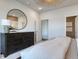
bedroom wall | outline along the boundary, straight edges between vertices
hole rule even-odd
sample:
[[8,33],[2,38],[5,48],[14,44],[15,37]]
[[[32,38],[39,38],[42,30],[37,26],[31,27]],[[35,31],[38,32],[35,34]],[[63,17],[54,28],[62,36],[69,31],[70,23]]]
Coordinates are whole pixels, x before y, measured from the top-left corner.
[[41,15],[41,20],[48,19],[49,21],[49,26],[48,24],[49,27],[49,31],[48,29],[49,33],[49,39],[61,36],[66,36],[66,26],[65,28],[66,24],[66,18],[67,16],[71,16],[78,15],[77,12],[78,14],[78,9],[77,5],[73,5],[73,6],[66,7],[54,10],[51,10],[43,13],[39,15]]
[[[35,11],[29,8],[28,7],[21,4],[14,0],[0,0],[0,19],[4,19],[5,19],[9,10],[14,9],[20,9],[21,10],[26,14],[28,22],[27,21],[27,25],[24,29],[16,31],[19,32],[26,32],[35,31],[36,33],[36,40],[37,38],[36,42],[38,42],[40,39],[40,25],[39,27],[40,21],[39,14]],[[4,27],[0,26],[0,32],[4,32],[3,28]],[[0,20],[0,21],[1,21],[2,20]],[[0,46],[1,46],[1,45],[0,44]],[[0,50],[1,50],[1,49],[0,48]]]

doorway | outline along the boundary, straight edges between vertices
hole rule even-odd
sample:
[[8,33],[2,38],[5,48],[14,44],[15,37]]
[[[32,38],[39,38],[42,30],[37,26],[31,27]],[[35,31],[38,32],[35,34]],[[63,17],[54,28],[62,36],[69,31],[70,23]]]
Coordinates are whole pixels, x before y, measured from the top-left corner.
[[46,19],[47,20],[42,20],[41,22],[41,26],[42,36],[42,40],[48,40],[48,20]]
[[76,30],[76,25],[77,27],[76,22],[76,17],[78,16],[69,16],[71,17],[66,17],[66,36],[73,38],[76,38],[76,32],[75,34]]

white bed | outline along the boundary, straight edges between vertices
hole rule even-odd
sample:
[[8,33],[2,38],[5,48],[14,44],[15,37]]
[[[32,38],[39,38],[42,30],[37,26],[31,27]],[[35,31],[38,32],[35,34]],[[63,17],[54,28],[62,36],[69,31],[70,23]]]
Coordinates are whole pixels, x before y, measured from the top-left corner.
[[62,38],[57,38],[53,40],[48,40],[48,41],[37,44],[36,45],[29,48],[21,52],[21,55],[22,59],[64,59],[65,57],[65,55],[67,51],[71,41],[71,38],[67,37],[60,37]]
[[[2,58],[4,57],[0,58],[1,59],[15,59],[21,56],[21,59],[74,59],[78,59],[77,52],[77,47],[76,40],[71,40],[71,38],[67,37],[63,37],[59,38],[56,38],[52,40],[44,41],[46,42],[39,43],[31,47],[27,48],[23,50],[10,55],[6,58]],[[72,49],[72,50],[71,51],[71,49]],[[66,57],[67,58],[65,58],[65,57]]]

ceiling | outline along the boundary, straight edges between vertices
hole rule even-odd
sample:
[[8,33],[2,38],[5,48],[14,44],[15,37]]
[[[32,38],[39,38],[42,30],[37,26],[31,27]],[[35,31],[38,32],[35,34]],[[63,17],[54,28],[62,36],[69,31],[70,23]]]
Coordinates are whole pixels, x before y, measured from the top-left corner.
[[15,0],[17,1],[35,10],[36,10],[36,11],[41,13],[49,10],[53,10],[64,7],[78,4],[78,0],[56,0],[59,2],[49,5],[45,5],[47,4],[40,3],[40,0]]

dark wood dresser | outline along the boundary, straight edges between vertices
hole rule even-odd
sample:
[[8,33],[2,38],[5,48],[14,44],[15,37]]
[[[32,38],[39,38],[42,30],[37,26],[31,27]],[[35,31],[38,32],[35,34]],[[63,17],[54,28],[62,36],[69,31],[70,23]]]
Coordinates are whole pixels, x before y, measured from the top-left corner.
[[1,44],[2,44],[1,46],[2,50],[1,48],[2,51],[2,55],[3,53],[5,57],[8,56],[8,55],[23,49],[31,46],[34,45],[34,32],[26,32],[22,33],[8,33],[2,34]]

